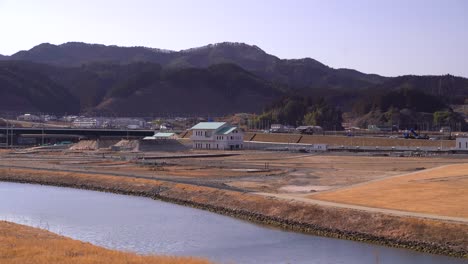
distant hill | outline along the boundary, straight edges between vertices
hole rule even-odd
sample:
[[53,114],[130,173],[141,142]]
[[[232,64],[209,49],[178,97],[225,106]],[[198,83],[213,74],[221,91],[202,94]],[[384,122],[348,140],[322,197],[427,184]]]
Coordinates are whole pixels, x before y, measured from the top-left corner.
[[371,87],[371,90],[378,92],[382,90],[386,91],[404,88],[405,89],[416,89],[428,94],[436,96],[450,104],[463,104],[465,99],[468,98],[468,79],[460,77],[456,77],[451,75],[433,76],[423,76],[407,75],[388,79],[386,82]]
[[61,66],[73,67],[96,62],[102,62],[122,64],[127,64],[135,62],[147,61],[162,64],[168,63],[172,57],[170,52],[143,47],[128,47],[108,46],[97,44],[90,44],[75,42],[70,42],[60,45],[56,45],[45,43],[38,45],[27,51],[20,51],[10,56],[10,60],[24,60]]
[[120,115],[183,114],[204,115],[208,114],[217,115],[238,112],[260,112],[264,106],[280,96],[282,92],[270,83],[233,64],[223,64],[213,65],[205,69],[191,68],[164,70],[160,65],[152,63],[133,63],[124,65],[108,64],[91,64],[80,67],[72,67],[66,68],[21,61],[1,61],[0,66],[0,93],[9,103],[3,104],[1,110],[32,111],[70,113],[87,112],[111,113]]
[[[465,131],[468,127],[462,114],[453,112],[448,102],[450,99],[456,100],[457,96],[452,97],[438,94],[433,94],[434,91],[430,91],[433,82],[437,82],[447,80],[448,76],[428,76],[425,78],[407,78],[406,76],[395,80],[397,81],[392,84],[387,84],[382,87],[373,90],[355,101],[352,112],[356,118],[355,125],[362,127],[366,127],[371,124],[376,125],[395,125],[402,129],[408,129],[412,128],[425,130],[432,129],[439,129],[443,126],[450,126],[454,129]],[[418,85],[411,85],[415,82],[424,82],[424,86]],[[441,90],[451,88],[440,85]],[[459,81],[466,81],[461,78]],[[458,90],[452,90],[453,93]],[[458,81],[454,78],[454,82]],[[468,92],[466,89],[464,93]]]
[[240,43],[233,43],[225,42],[176,52],[143,47],[123,47],[81,43],[77,42],[71,42],[59,45],[41,44],[27,51],[21,51],[8,58],[12,60],[24,60],[61,66],[74,67],[95,62],[108,62],[120,64],[127,64],[135,62],[153,62],[169,68],[188,68],[192,67],[203,68],[216,64],[225,63],[235,64],[261,77],[273,82],[278,82],[301,89],[314,88],[331,88],[350,89],[368,87],[374,84],[383,82],[387,78],[372,74],[366,74],[353,70],[340,69],[336,70],[310,58],[294,60],[283,60],[266,53],[258,47]]
[[26,62],[18,63],[13,63],[6,61],[0,61],[0,95],[1,101],[0,106],[0,110],[5,111],[36,111],[69,113],[79,111],[79,102],[69,91],[59,84],[55,82],[47,75],[35,68],[29,67],[24,67],[24,65],[31,64]]

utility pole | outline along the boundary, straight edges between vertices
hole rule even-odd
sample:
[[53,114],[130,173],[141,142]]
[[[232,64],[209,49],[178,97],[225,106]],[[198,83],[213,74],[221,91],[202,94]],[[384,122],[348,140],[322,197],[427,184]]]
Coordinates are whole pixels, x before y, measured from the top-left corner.
[[12,123],[11,125],[11,132],[10,133],[11,137],[10,144],[11,148],[13,148],[13,138],[14,134],[13,131],[14,133],[13,129],[14,127]]
[[8,121],[5,119],[4,118],[6,129],[6,136],[5,143],[5,147],[8,148],[9,135],[8,132]]

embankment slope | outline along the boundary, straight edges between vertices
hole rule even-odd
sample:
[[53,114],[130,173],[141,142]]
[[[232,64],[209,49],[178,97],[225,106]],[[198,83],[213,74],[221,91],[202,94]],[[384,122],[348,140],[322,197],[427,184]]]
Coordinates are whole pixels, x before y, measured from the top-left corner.
[[86,243],[68,238],[43,230],[7,222],[0,220],[0,262],[4,264],[31,263],[41,264],[54,263],[83,264],[111,263],[116,264],[175,264],[208,264],[209,261],[197,258],[183,257],[155,256],[143,256],[131,253],[122,252],[106,249]]

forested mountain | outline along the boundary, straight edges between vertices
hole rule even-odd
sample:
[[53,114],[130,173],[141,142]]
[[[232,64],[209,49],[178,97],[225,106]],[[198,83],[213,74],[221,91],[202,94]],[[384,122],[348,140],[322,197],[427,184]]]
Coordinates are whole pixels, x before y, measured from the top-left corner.
[[[366,127],[371,124],[388,125],[395,125],[401,128],[409,128],[428,129],[439,128],[443,126],[449,126],[460,129],[466,129],[466,123],[462,115],[453,111],[447,102],[449,97],[435,95],[428,93],[421,89],[417,89],[410,85],[398,85],[397,88],[375,90],[357,100],[354,104],[352,113],[357,117],[356,121],[356,125],[362,127]],[[430,86],[430,81],[427,85]]]
[[280,59],[263,51],[258,47],[240,43],[231,43],[227,42],[209,45],[202,47],[178,51],[170,51],[141,47],[123,47],[71,42],[60,45],[41,44],[27,51],[21,51],[8,58],[12,60],[24,60],[61,66],[75,67],[94,62],[108,62],[118,64],[126,64],[136,62],[153,62],[168,68],[202,68],[221,63],[230,63],[235,64],[261,77],[273,82],[279,82],[297,88],[333,88],[348,89],[368,87],[374,84],[383,82],[386,78],[373,74],[365,74],[354,70],[340,69],[336,70],[310,58],[291,60]]
[[448,103],[463,104],[464,100],[468,97],[468,79],[460,77],[456,77],[451,75],[433,76],[424,76],[406,75],[388,79],[385,83],[383,83],[370,88],[378,93],[380,91],[397,90],[402,88],[407,89],[415,89],[431,95],[437,96]]
[[[329,113],[350,112],[359,117],[365,116],[380,117],[389,111],[418,112],[432,113],[446,108],[451,104],[462,104],[468,97],[468,79],[449,75],[439,76],[416,76],[410,75],[390,78],[372,74],[366,74],[350,69],[333,69],[311,58],[289,60],[281,59],[267,53],[258,47],[241,43],[221,43],[180,51],[170,51],[141,47],[123,47],[71,42],[60,45],[42,44],[27,51],[21,51],[11,56],[0,56],[0,90],[2,98],[6,98],[0,106],[0,110],[61,112],[104,112],[121,115],[144,115],[152,113],[207,114],[217,115],[236,112],[268,112],[272,102],[305,102],[296,98],[324,99],[323,103],[305,104],[294,118],[283,118],[285,113],[275,116],[279,120],[292,120],[296,123],[304,123],[304,114],[325,110]],[[285,106],[275,106],[274,112],[286,110]]]
[[0,95],[1,101],[0,106],[0,110],[17,111],[35,111],[71,113],[79,111],[79,102],[66,88],[55,82],[46,74],[34,67],[24,67],[26,62],[22,63],[0,62]]
[[172,59],[171,52],[143,47],[128,47],[108,46],[97,44],[90,44],[75,42],[71,42],[59,45],[45,43],[38,45],[27,51],[20,51],[10,56],[9,59],[14,60],[23,60],[54,65],[58,66],[75,67],[90,63],[101,62],[119,64],[126,64],[144,61],[162,64],[168,63]]
[[228,64],[220,64],[201,69],[195,68],[190,68],[163,70],[160,65],[152,63],[135,63],[123,65],[101,63],[85,65],[81,67],[70,67],[66,68],[22,61],[1,61],[0,66],[0,92],[7,103],[0,105],[0,110],[33,111],[69,113],[86,112],[103,112],[124,115],[139,115],[165,113],[198,114],[222,114],[246,111],[251,112],[260,112],[264,106],[279,96],[283,93],[270,83],[248,72],[236,65]]

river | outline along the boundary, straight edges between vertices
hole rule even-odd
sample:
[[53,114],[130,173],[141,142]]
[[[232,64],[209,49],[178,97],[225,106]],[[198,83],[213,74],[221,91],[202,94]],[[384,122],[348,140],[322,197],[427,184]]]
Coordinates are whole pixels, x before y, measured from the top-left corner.
[[206,257],[211,260],[222,263],[328,263],[363,264],[367,263],[394,264],[468,263],[465,260],[351,241],[320,237],[285,231],[254,224],[233,218],[201,210],[145,198],[67,188],[0,182],[0,219],[21,224],[47,229],[55,233],[108,248],[136,252],[144,254],[161,254]]

